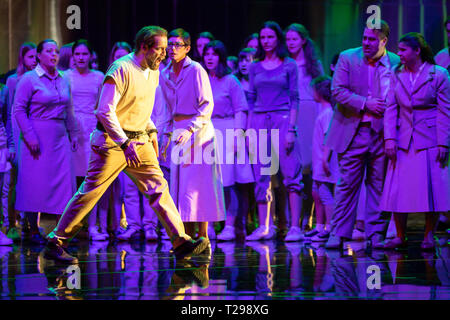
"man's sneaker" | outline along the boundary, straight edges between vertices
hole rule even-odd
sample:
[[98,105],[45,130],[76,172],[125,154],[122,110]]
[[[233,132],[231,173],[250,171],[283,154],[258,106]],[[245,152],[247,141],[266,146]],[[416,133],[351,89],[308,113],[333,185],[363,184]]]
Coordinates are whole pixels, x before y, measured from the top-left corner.
[[108,239],[109,235],[102,233],[98,232],[97,227],[93,227],[89,228],[89,236],[92,241],[104,241]]
[[311,241],[314,242],[327,242],[329,238],[330,234],[330,232],[325,230],[319,233],[318,233],[311,238]]
[[364,240],[365,238],[365,233],[362,231],[356,228],[353,231],[352,236],[352,240],[356,240],[356,241],[360,240]]
[[156,241],[158,240],[158,236],[154,228],[150,228],[145,231],[145,239],[148,241]]
[[212,250],[211,243],[212,242],[208,241],[208,244],[205,249],[201,253],[197,255],[192,259],[196,260],[194,261],[200,264],[209,264],[211,260],[212,256]]
[[79,263],[77,258],[72,256],[63,248],[61,244],[58,243],[58,239],[56,238],[52,238],[54,239],[49,239],[46,246],[44,256],[47,259],[51,259],[56,261],[59,262],[70,264],[75,264]]
[[199,239],[195,241],[191,239],[186,241],[182,244],[178,246],[174,249],[174,253],[176,257],[177,260],[186,259],[193,255],[197,255],[201,253],[207,248],[209,244],[209,240],[203,237],[200,237]]
[[259,226],[250,236],[249,234],[246,238],[247,241],[251,241],[264,240],[267,235],[268,237],[269,233],[269,228],[265,226]]
[[225,226],[225,227],[222,231],[217,237],[217,239],[223,241],[227,241],[234,240],[236,237],[235,232],[235,228],[232,226]]
[[14,241],[20,240],[20,238],[21,238],[17,227],[13,227],[9,229],[7,235],[8,238]]
[[13,240],[8,238],[5,234],[2,234],[4,233],[0,231],[0,246],[7,245],[11,245],[13,244]]
[[300,228],[295,226],[294,226],[290,228],[284,240],[288,242],[291,241],[300,241],[304,239],[304,236]]
[[125,231],[125,232],[118,235],[117,238],[120,241],[126,241],[138,239],[140,236],[140,231],[132,228],[129,229]]

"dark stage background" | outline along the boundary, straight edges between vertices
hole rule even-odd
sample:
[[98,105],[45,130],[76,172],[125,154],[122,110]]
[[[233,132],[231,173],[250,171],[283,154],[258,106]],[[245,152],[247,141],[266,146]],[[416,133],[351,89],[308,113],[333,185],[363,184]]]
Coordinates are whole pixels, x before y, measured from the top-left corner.
[[[317,43],[326,71],[333,55],[348,48],[359,46],[365,22],[370,15],[366,13],[367,6],[374,4],[381,6],[381,17],[391,25],[391,36],[387,47],[396,53],[396,43],[400,34],[413,31],[422,32],[436,53],[447,44],[443,23],[450,10],[450,0],[396,0],[374,1],[338,0],[167,0],[160,1],[155,0],[0,0],[0,74],[16,67],[17,55],[20,44],[25,41],[32,41],[36,43],[45,38],[55,38],[61,45],[75,40],[80,37],[87,38],[98,53],[101,71],[105,71],[110,50],[116,41],[127,41],[132,45],[135,33],[143,26],[153,24],[162,26],[169,31],[179,26],[190,32],[194,39],[199,32],[209,31],[226,44],[230,55],[236,55],[241,48],[244,40],[250,33],[258,31],[262,23],[267,20],[276,20],[283,29],[293,22],[303,23],[310,32],[312,38]],[[70,30],[66,27],[67,7],[74,4],[81,8],[81,30]]]

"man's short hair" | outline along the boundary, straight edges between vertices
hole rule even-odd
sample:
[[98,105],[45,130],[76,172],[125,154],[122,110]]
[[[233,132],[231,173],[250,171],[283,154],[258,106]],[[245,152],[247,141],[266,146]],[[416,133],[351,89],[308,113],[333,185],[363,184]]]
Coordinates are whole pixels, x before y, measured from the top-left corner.
[[163,36],[167,37],[167,31],[164,29],[158,26],[146,26],[141,29],[136,35],[135,42],[135,52],[138,52],[140,49],[142,44],[146,45],[150,48],[154,45],[156,36]]
[[385,38],[389,38],[390,30],[390,28],[386,21],[382,20],[380,20],[380,28],[374,28],[373,30],[377,32],[379,39],[381,40]]
[[183,29],[182,28],[178,28],[173,30],[168,34],[168,38],[175,37],[180,37],[183,41],[186,46],[191,46],[191,38],[189,33]]

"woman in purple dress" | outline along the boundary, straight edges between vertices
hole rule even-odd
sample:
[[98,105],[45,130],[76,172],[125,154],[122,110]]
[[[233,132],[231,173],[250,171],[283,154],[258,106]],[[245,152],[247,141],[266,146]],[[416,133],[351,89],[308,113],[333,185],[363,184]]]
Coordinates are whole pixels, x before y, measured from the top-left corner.
[[37,220],[37,212],[58,215],[62,213],[67,203],[75,192],[75,178],[71,158],[71,150],[77,149],[77,136],[78,126],[74,116],[69,83],[56,68],[59,57],[59,50],[55,40],[47,39],[38,44],[37,51],[38,64],[35,69],[24,74],[17,85],[13,106],[14,114],[21,132],[18,150],[18,174],[16,210],[24,211],[30,223],[31,231],[31,241],[43,244],[44,240],[39,232]]
[[431,49],[420,33],[408,33],[400,38],[398,48],[401,63],[395,68],[391,78],[391,85],[387,100],[387,106],[384,116],[385,149],[389,162],[380,206],[382,210],[394,213],[394,218],[397,230],[397,237],[385,244],[385,248],[389,249],[405,247],[407,243],[406,232],[408,213],[425,213],[426,221],[424,239],[420,247],[425,250],[433,249],[435,245],[433,232],[440,213],[450,211],[450,182],[448,161],[450,142],[450,81],[448,71],[435,64]]

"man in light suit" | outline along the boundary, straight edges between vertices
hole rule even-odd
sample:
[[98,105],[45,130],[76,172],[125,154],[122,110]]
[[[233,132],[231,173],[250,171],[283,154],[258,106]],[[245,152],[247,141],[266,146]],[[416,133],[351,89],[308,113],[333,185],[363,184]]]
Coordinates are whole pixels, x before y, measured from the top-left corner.
[[390,30],[386,22],[381,21],[380,29],[373,29],[365,28],[363,36],[362,47],[349,49],[341,53],[334,73],[332,85],[332,94],[337,103],[331,123],[325,139],[325,144],[338,154],[338,160],[341,177],[336,187],[336,203],[331,225],[331,235],[325,247],[330,248],[342,248],[344,240],[351,239],[352,232],[356,218],[357,203],[365,171],[367,176],[365,181],[367,192],[365,219],[367,246],[375,248],[382,248],[388,220],[382,217],[379,207],[384,175],[383,114],[386,106],[385,101],[389,87],[390,68],[400,62],[398,56],[386,50],[386,46]]

